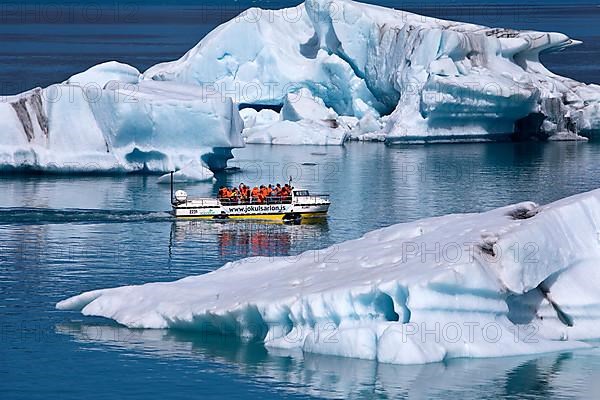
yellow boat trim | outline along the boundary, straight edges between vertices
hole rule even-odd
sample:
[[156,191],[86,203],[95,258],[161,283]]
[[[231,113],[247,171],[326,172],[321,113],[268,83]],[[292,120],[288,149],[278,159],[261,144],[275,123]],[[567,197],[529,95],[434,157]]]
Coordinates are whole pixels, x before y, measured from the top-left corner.
[[232,219],[253,219],[274,220],[282,220],[285,214],[263,214],[245,215],[239,214],[241,215],[228,215],[227,218]]
[[[286,214],[240,214],[236,215],[230,215],[224,216],[216,215],[180,216],[175,216],[179,219],[220,219],[224,220],[229,219],[249,219],[272,220],[282,220]],[[298,214],[303,218],[320,218],[326,216],[327,212],[312,212],[308,213],[293,213]]]
[[325,217],[327,213],[328,212],[311,212],[309,213],[298,213],[304,218],[318,218]]

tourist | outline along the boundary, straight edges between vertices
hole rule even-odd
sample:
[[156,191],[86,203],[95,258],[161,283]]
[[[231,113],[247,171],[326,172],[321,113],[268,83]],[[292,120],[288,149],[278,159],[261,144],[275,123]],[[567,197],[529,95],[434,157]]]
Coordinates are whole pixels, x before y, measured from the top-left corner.
[[259,188],[255,186],[252,190],[251,193],[251,202],[254,203],[259,203],[260,201],[260,192]]

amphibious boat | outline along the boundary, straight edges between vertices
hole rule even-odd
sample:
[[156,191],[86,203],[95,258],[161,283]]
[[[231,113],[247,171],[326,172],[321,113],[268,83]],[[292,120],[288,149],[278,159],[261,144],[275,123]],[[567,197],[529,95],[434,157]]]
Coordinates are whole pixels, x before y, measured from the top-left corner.
[[276,196],[267,197],[264,201],[260,203],[250,199],[246,201],[215,198],[189,198],[188,194],[183,190],[174,191],[173,174],[171,171],[171,198],[172,212],[175,217],[185,219],[244,219],[273,220],[285,222],[289,221],[298,222],[309,219],[326,217],[330,204],[329,195],[311,195],[308,190],[293,189],[289,196],[280,197]]

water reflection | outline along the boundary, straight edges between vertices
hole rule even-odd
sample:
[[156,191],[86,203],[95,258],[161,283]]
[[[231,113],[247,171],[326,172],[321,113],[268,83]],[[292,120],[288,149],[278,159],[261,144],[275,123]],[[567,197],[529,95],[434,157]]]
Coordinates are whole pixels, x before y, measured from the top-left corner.
[[258,256],[283,256],[301,252],[310,248],[307,243],[314,244],[318,237],[327,233],[329,229],[327,219],[311,223],[291,224],[272,223],[259,221],[215,221],[193,220],[174,220],[171,226],[169,251],[171,255],[176,247],[195,242],[205,242],[207,238],[215,239],[219,256],[224,257],[234,255],[239,258]]
[[584,352],[492,359],[451,360],[443,363],[409,366],[382,364],[370,361],[265,349],[261,344],[248,344],[231,337],[213,336],[187,332],[152,330],[132,330],[114,325],[71,323],[56,325],[56,333],[68,335],[81,346],[98,346],[142,357],[179,358],[219,364],[223,369],[231,369],[257,382],[265,383],[287,392],[327,398],[447,398],[449,392],[456,398],[523,398],[543,399],[566,395],[580,397],[591,396],[598,388],[597,379],[599,359],[597,349]]

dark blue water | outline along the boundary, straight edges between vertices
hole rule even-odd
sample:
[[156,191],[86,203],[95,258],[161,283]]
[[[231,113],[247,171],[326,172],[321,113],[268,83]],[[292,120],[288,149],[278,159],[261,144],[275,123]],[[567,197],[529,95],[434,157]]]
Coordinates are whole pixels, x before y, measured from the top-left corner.
[[226,262],[251,255],[290,255],[360,236],[364,232],[394,223],[453,212],[480,211],[523,200],[546,202],[600,186],[600,144],[550,143],[442,145],[389,148],[377,143],[351,143],[344,148],[251,146],[236,151],[236,172],[220,174],[217,182],[186,186],[192,195],[213,195],[221,184],[279,181],[292,174],[296,186],[331,193],[333,203],[329,219],[323,224],[298,226],[254,223],[174,222],[167,213],[170,188],[156,183],[156,177],[132,176],[124,177],[18,176],[0,177],[0,392],[3,398],[138,398],[143,396],[167,398],[278,398],[282,397],[373,398],[495,398],[499,396],[518,398],[591,398],[600,381],[600,358],[597,350],[532,357],[488,360],[458,360],[427,366],[399,367],[341,358],[268,352],[258,344],[244,344],[234,339],[179,332],[128,330],[109,321],[54,310],[54,303],[70,295],[95,288],[171,280],[214,270]]
[[[57,398],[404,398],[596,398],[600,387],[600,355],[597,350],[519,358],[480,360],[458,360],[423,366],[402,367],[329,357],[268,352],[259,344],[244,344],[234,339],[179,332],[128,330],[109,321],[53,310],[56,301],[88,289],[170,280],[214,270],[229,261],[252,255],[290,255],[357,237],[369,230],[399,222],[454,212],[480,211],[528,199],[544,203],[600,186],[600,144],[551,143],[446,145],[387,148],[380,144],[352,143],[343,148],[251,146],[235,152],[238,171],[220,174],[215,184],[202,183],[186,187],[192,195],[213,195],[221,184],[284,182],[292,174],[295,185],[332,195],[333,207],[326,223],[299,226],[249,223],[174,222],[167,213],[170,189],[151,176],[89,177],[61,176],[0,176],[0,397],[8,399]],[[158,62],[179,57],[219,22],[229,19],[250,1],[234,3],[184,1],[167,7],[154,0],[151,7],[139,2],[103,2],[57,6],[55,2],[0,3],[0,94],[14,93],[59,81],[99,62],[114,59],[132,64],[142,70]],[[535,1],[535,7],[499,0],[504,5],[482,6],[467,2],[398,2],[382,0],[384,4],[441,17],[497,26],[561,31],[586,42],[583,46],[543,58],[554,71],[587,82],[598,82],[600,47],[598,24],[600,9],[597,5]],[[255,2],[260,6],[277,7],[290,1]]]
[[[142,71],[157,63],[179,58],[215,26],[230,19],[249,6],[272,8],[297,5],[300,1],[281,0],[195,1],[177,0],[164,5],[159,1],[144,2],[140,0],[124,1],[68,2],[41,1],[15,2],[0,0],[0,95],[19,93],[37,86],[45,86],[59,82],[98,63],[115,60],[130,64]],[[497,27],[562,32],[585,43],[561,53],[542,55],[544,62],[553,71],[584,82],[600,83],[600,32],[597,27],[600,14],[598,3],[591,0],[582,0],[566,2],[533,0],[523,2],[508,0],[496,0],[483,5],[473,0],[450,1],[378,0],[373,3],[419,13],[424,15]]]

